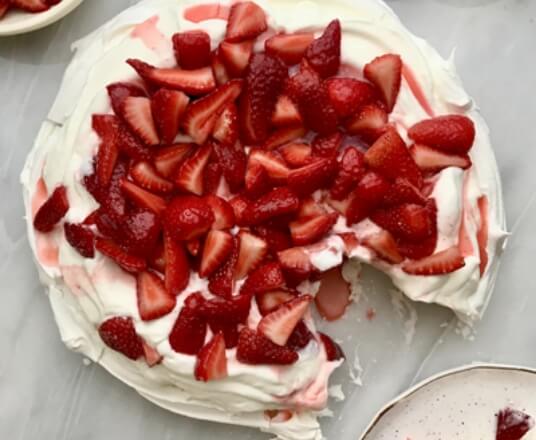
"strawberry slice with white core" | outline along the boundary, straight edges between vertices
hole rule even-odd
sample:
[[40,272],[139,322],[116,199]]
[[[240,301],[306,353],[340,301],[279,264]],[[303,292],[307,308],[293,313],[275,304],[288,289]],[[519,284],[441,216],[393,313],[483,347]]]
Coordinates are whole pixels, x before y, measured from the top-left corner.
[[274,291],[260,293],[256,295],[256,300],[260,313],[264,316],[272,312],[278,308],[283,304],[288,302],[296,298],[297,294],[296,292],[291,292],[284,290],[276,290]]
[[260,322],[258,326],[258,331],[276,344],[281,346],[285,346],[290,336],[298,323],[303,317],[308,309],[313,299],[310,295],[305,295],[294,299],[280,306],[279,308],[265,316]]
[[404,264],[401,268],[408,274],[424,276],[439,275],[443,275],[448,274],[460,269],[466,265],[458,247],[454,246],[438,253],[432,255],[421,260],[414,261],[410,261]]
[[262,8],[252,1],[236,2],[231,8],[229,15],[225,39],[231,42],[238,42],[255,38],[267,30],[268,27],[265,13]]
[[238,111],[236,105],[233,103],[229,103],[225,108],[217,120],[212,134],[213,138],[223,144],[234,145],[238,139],[239,132],[238,119]]
[[42,12],[47,10],[50,6],[49,2],[42,0],[10,0],[12,5],[21,9],[28,12]]
[[292,126],[300,126],[303,124],[303,120],[296,106],[289,97],[285,95],[281,95],[278,99],[276,103],[275,110],[271,121],[273,125],[277,127]]
[[131,172],[132,178],[142,187],[150,191],[160,193],[168,193],[173,191],[174,187],[173,183],[160,176],[149,162],[142,161],[132,167]]
[[156,154],[154,160],[155,167],[159,174],[160,174],[164,177],[171,177],[189,155],[196,146],[195,144],[187,143],[181,143],[160,149]]
[[290,170],[283,159],[273,152],[256,149],[250,152],[249,161],[250,165],[257,164],[262,166],[273,181],[279,183],[283,183],[287,180]]
[[229,75],[234,78],[243,76],[248,65],[248,63],[253,51],[253,41],[246,41],[238,43],[231,43],[227,41],[223,41],[219,47],[219,53]]
[[265,41],[265,49],[267,53],[273,56],[277,56],[283,60],[288,65],[294,65],[299,63],[305,54],[307,49],[314,39],[314,34],[303,32],[304,33],[284,34],[278,34],[271,37]]
[[182,92],[174,90],[161,89],[152,96],[151,103],[152,112],[155,124],[164,144],[169,144],[173,142],[178,133],[181,120],[190,100],[187,95]]
[[182,245],[174,240],[169,233],[164,233],[164,246],[165,268],[165,278],[164,278],[166,290],[172,295],[177,296],[187,287],[190,277],[190,268],[187,256]]
[[197,355],[197,360],[194,373],[196,380],[205,382],[223,379],[228,376],[225,339],[223,333],[218,333],[201,349]]
[[142,321],[150,321],[166,315],[172,311],[176,304],[176,297],[168,293],[162,280],[159,276],[150,272],[140,272],[137,278],[137,294],[138,308]]
[[217,196],[213,195],[207,195],[205,198],[206,203],[210,206],[214,214],[214,222],[212,225],[212,229],[221,230],[228,229],[232,228],[235,224],[235,218],[234,211],[231,205],[225,200]]
[[309,255],[304,247],[294,247],[277,253],[278,259],[284,271],[300,277],[307,277],[313,272],[314,268],[311,262]]
[[389,112],[393,110],[397,100],[401,85],[402,75],[402,61],[399,55],[393,54],[387,54],[376,58],[364,67],[364,73],[365,77],[378,88]]
[[159,136],[154,121],[151,106],[151,99],[144,97],[129,96],[123,101],[122,112],[122,116],[133,132],[147,145],[156,145],[160,143]]
[[297,140],[304,137],[306,134],[306,129],[302,126],[298,126],[296,127],[285,127],[278,130],[273,133],[266,141],[263,146],[263,149],[268,150],[272,150],[278,147]]
[[234,279],[237,280],[244,278],[251,271],[257,268],[261,262],[262,262],[268,251],[268,247],[267,242],[247,231],[240,231],[239,236],[240,244],[238,258],[235,268],[234,275]]
[[308,197],[303,199],[301,203],[300,210],[298,214],[298,219],[309,219],[321,216],[327,213],[323,206],[318,203],[313,197]]
[[424,172],[438,172],[449,167],[457,167],[463,169],[469,169],[472,165],[472,161],[468,155],[460,155],[447,153],[431,147],[421,144],[414,144],[410,149],[410,153],[419,168]]
[[315,298],[315,304],[320,315],[325,319],[329,321],[335,321],[343,316],[351,302],[349,285],[342,276],[340,266],[322,274],[320,278],[321,282],[319,290]]
[[187,195],[182,195],[174,198],[168,205],[162,218],[164,227],[178,241],[185,241],[200,237],[210,230],[215,220],[214,212],[204,199],[200,197]]
[[317,190],[323,188],[329,184],[337,171],[338,165],[337,161],[334,159],[320,159],[315,161],[309,165],[293,170],[289,173],[288,180],[289,187],[297,194],[304,196],[311,194]]
[[203,176],[204,170],[209,161],[212,152],[212,148],[210,144],[206,144],[198,149],[197,151],[182,164],[176,175],[174,180],[176,185],[183,190],[198,195],[203,195]]
[[121,183],[121,189],[127,198],[140,207],[148,209],[159,215],[166,209],[166,201],[162,198],[142,188],[127,180],[123,180]]
[[350,117],[346,124],[346,129],[348,133],[359,136],[365,141],[369,143],[375,142],[386,130],[388,122],[388,115],[382,108],[374,104],[363,106],[354,116]]
[[297,212],[299,209],[300,202],[298,197],[292,191],[285,187],[280,187],[269,192],[250,204],[246,210],[245,215],[245,220],[249,223],[247,224],[255,225],[263,223],[268,220]]
[[332,228],[336,222],[339,214],[334,213],[330,213],[311,218],[297,220],[290,223],[290,230],[293,243],[298,246],[315,243],[324,237]]
[[370,236],[363,239],[363,245],[368,247],[374,251],[379,257],[391,263],[396,264],[400,263],[405,259],[400,254],[393,236],[388,231],[382,231],[378,233]]
[[230,233],[218,230],[212,230],[207,234],[200,266],[199,274],[203,279],[209,276],[214,272],[223,264],[233,249],[233,239]]
[[313,160],[312,153],[312,148],[309,144],[301,143],[293,143],[285,146],[281,147],[279,151],[280,151],[286,163],[293,167],[298,168],[309,164]]
[[163,356],[153,347],[146,342],[142,340],[143,349],[144,355],[146,362],[149,367],[153,367],[161,363],[163,359]]
[[211,59],[211,65],[216,82],[218,85],[222,85],[228,82],[230,78],[228,74],[219,52],[220,51],[216,50],[212,52]]

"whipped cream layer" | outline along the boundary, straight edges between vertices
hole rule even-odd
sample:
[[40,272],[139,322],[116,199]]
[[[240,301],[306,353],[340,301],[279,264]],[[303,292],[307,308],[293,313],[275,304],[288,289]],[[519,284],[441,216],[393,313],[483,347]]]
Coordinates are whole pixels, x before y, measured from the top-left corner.
[[[135,280],[101,254],[91,260],[82,258],[66,241],[60,228],[46,236],[34,231],[32,221],[38,202],[47,197],[38,191],[42,179],[49,190],[62,183],[67,189],[71,207],[65,221],[79,223],[98,206],[81,182],[83,176],[91,172],[91,162],[100,142],[91,127],[91,114],[111,112],[105,85],[118,81],[138,81],[137,74],[124,62],[128,58],[138,58],[158,66],[173,66],[175,62],[170,40],[171,34],[190,29],[204,29],[211,35],[214,45],[223,38],[226,22],[214,19],[195,24],[183,18],[184,9],[199,2],[180,0],[143,0],[74,45],[76,54],[68,68],[58,97],[40,132],[22,175],[29,239],[37,261],[42,281],[46,286],[63,341],[70,348],[97,362],[148,399],[169,410],[195,418],[258,427],[283,439],[321,439],[321,434],[315,413],[326,405],[328,378],[339,362],[326,362],[324,349],[314,340],[300,354],[300,360],[293,366],[277,370],[268,366],[254,367],[238,363],[232,350],[228,350],[229,378],[205,384],[193,379],[194,357],[175,353],[168,344],[168,335],[188,294],[197,291],[206,292],[206,282],[193,275],[186,291],[179,296],[175,310],[165,317],[149,322],[141,322],[136,302]],[[313,30],[320,33],[333,18],[340,18],[343,30],[343,61],[361,68],[379,54],[389,52],[399,53],[419,84],[426,102],[435,114],[462,113],[472,118],[477,128],[477,137],[471,155],[475,165],[466,175],[452,168],[442,172],[434,191],[439,211],[439,248],[458,236],[451,235],[464,212],[474,245],[480,220],[475,201],[484,193],[489,199],[489,266],[484,278],[480,279],[478,257],[469,257],[463,270],[441,277],[415,277],[373,259],[370,251],[363,247],[355,248],[351,257],[373,264],[390,275],[397,286],[413,299],[449,306],[467,321],[481,316],[489,296],[504,235],[504,220],[499,179],[485,124],[469,96],[463,91],[452,62],[443,60],[426,42],[411,35],[387,6],[378,0],[361,0],[353,2],[293,1],[270,0],[257,2],[268,12],[270,26],[277,31]],[[150,368],[143,361],[133,362],[106,347],[95,329],[105,318],[118,315],[132,317],[139,335],[165,356],[161,365]],[[391,118],[401,130],[428,116],[409,83],[403,80],[402,90]],[[343,242],[334,235],[328,243],[336,252],[312,254],[314,264],[323,270],[342,262]],[[303,408],[286,422],[271,421],[263,414],[266,409]],[[351,228],[362,236],[375,229],[369,221]],[[254,306],[249,321],[259,319]],[[336,232],[348,231],[340,221]],[[309,317],[308,326],[315,328]]]

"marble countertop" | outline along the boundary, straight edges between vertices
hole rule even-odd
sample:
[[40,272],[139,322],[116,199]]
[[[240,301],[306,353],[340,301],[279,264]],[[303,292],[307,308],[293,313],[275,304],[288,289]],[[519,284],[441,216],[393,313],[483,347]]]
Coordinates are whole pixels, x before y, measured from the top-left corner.
[[[394,396],[416,382],[442,370],[473,362],[497,362],[536,367],[536,277],[531,276],[536,250],[536,169],[536,98],[536,64],[533,60],[536,37],[536,2],[529,0],[393,0],[388,2],[412,31],[428,40],[446,57],[455,47],[458,68],[467,90],[475,97],[489,125],[503,181],[509,230],[513,233],[502,263],[494,296],[485,317],[471,338],[461,337],[452,314],[435,306],[411,305],[392,296],[389,283],[375,276],[365,276],[364,295],[341,322],[329,325],[329,332],[343,340],[349,360],[333,379],[347,395],[344,402],[333,402],[334,417],[323,419],[328,440],[357,439],[376,411]],[[183,438],[237,440],[265,438],[259,432],[185,419],[155,407],[94,364],[87,365],[79,355],[69,352],[61,343],[46,296],[39,283],[26,239],[19,176],[25,158],[57,92],[65,68],[71,58],[70,44],[137,1],[133,0],[87,0],[67,18],[43,30],[22,36],[0,38],[0,303],[0,439],[86,440],[119,438],[164,440]],[[366,311],[374,307],[377,316],[371,321],[366,319]],[[355,380],[348,378],[351,369]]]

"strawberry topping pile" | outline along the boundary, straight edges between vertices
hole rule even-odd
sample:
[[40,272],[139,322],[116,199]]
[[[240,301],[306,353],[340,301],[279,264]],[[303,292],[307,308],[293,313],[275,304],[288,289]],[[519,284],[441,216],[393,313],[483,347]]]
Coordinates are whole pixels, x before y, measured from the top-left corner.
[[0,0],[0,19],[6,15],[10,9],[18,9],[26,12],[35,13],[47,11],[49,9],[53,6],[61,2],[61,0]]
[[[476,136],[473,124],[466,116],[450,115],[422,121],[409,129],[410,147],[388,118],[397,102],[402,80],[402,59],[396,54],[384,54],[364,66],[361,79],[341,76],[341,27],[338,19],[331,22],[320,36],[311,33],[277,34],[261,40],[268,27],[265,12],[253,2],[237,2],[231,7],[225,39],[212,52],[209,35],[200,30],[178,33],[172,37],[177,66],[161,68],[137,59],[127,59],[138,79],[111,84],[107,88],[113,114],[93,114],[92,126],[100,141],[93,172],[82,181],[100,206],[81,224],[64,224],[66,240],[85,258],[93,258],[99,251],[136,278],[139,318],[147,322],[170,314],[194,274],[207,282],[207,291],[192,293],[186,298],[168,339],[175,352],[196,356],[195,378],[202,381],[221,379],[227,375],[226,349],[235,348],[238,361],[248,364],[294,364],[298,359],[298,352],[313,340],[322,345],[330,362],[344,357],[340,347],[326,335],[313,334],[307,323],[312,296],[296,291],[297,284],[319,274],[310,261],[308,251],[319,247],[337,223],[348,226],[348,232],[341,235],[348,253],[358,245],[368,246],[375,258],[391,264],[400,264],[403,271],[418,276],[447,274],[464,266],[464,260],[457,246],[435,254],[437,239],[437,206],[430,196],[435,174],[447,167],[470,168],[469,152]],[[115,317],[101,324],[99,331],[105,344],[133,360],[143,356],[153,365],[159,362],[158,353],[137,336],[131,318]],[[36,215],[35,229],[50,232],[68,210],[66,188],[58,187]],[[358,238],[349,227],[367,219],[377,224],[381,233]],[[257,326],[247,321],[254,304],[262,316]],[[264,40],[264,50],[254,51]]]

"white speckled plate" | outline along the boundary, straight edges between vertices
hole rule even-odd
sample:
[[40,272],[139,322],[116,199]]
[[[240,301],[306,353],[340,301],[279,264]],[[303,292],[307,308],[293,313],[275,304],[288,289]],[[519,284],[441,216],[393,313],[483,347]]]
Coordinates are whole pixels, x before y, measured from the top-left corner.
[[[495,438],[496,430],[496,413],[507,407],[522,411],[531,416],[536,418],[536,370],[520,367],[488,364],[490,365],[471,365],[439,374],[417,385],[401,395],[379,412],[362,436],[360,440],[439,440],[443,439],[456,440],[490,440]],[[536,430],[532,429],[523,439],[529,440],[536,437]]]

